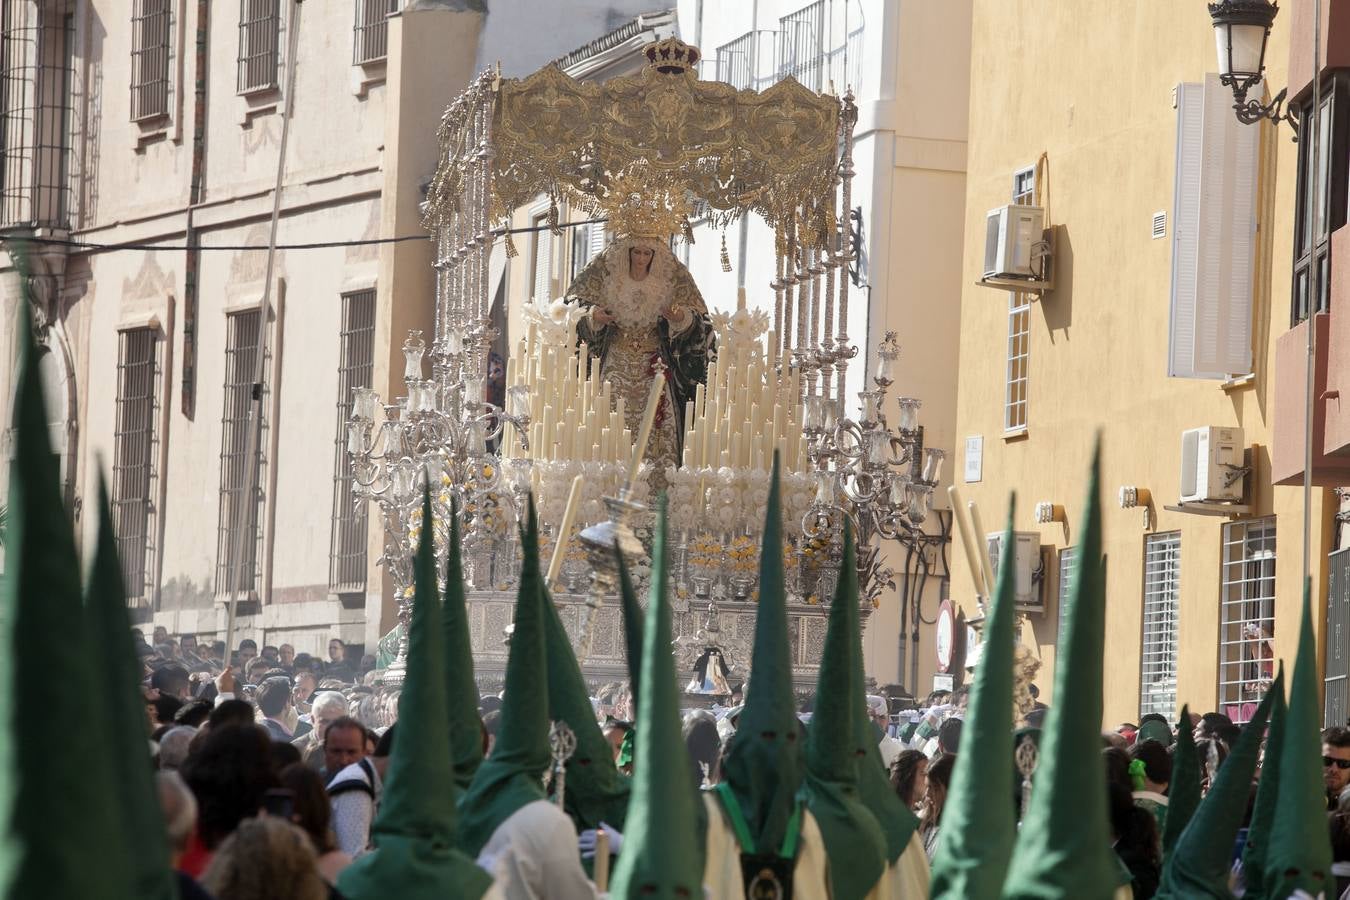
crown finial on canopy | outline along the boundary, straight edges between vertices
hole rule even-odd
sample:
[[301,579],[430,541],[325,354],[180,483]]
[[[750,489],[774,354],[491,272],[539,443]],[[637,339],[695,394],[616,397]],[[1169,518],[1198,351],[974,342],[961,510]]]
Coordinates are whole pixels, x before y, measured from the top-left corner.
[[671,37],[648,44],[643,50],[649,65],[664,74],[681,74],[692,69],[696,66],[701,58],[701,52],[697,47],[687,44],[676,37]]

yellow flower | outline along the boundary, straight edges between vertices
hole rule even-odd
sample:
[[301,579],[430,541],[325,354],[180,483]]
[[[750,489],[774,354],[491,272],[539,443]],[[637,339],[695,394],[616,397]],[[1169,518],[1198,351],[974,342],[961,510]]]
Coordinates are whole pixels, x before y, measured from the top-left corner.
[[482,472],[482,476],[485,478],[489,478],[493,477],[494,472],[494,468],[489,464],[484,464]]

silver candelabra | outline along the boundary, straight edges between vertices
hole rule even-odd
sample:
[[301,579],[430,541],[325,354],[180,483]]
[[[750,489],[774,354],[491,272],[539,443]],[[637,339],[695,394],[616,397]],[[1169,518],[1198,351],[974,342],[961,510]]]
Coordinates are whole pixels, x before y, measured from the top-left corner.
[[493,564],[505,555],[497,544],[511,543],[529,485],[528,469],[522,476],[516,459],[510,477],[504,480],[499,458],[491,449],[492,442],[500,440],[508,423],[523,446],[528,438],[529,400],[523,387],[508,390],[506,410],[484,400],[482,377],[450,378],[450,373],[459,369],[443,350],[432,350],[432,378],[424,378],[425,342],[420,331],[412,330],[403,344],[405,395],[386,405],[372,387],[354,388],[352,414],[347,426],[347,449],[352,461],[355,503],[377,502],[384,523],[384,547],[380,561],[390,573],[401,627],[397,656],[385,674],[385,684],[400,685],[406,668],[407,630],[413,595],[413,558],[422,527],[421,497],[424,486],[431,490],[439,579],[444,578],[451,510],[457,505],[465,528],[466,562],[470,581],[485,584],[507,577],[509,565],[496,572]]
[[873,390],[859,391],[860,411],[857,420],[840,416],[836,400],[823,396],[805,396],[803,423],[816,484],[816,497],[802,519],[804,535],[829,539],[838,534],[842,517],[850,520],[856,537],[859,581],[867,600],[877,597],[883,588],[894,588],[894,571],[880,562],[880,550],[883,539],[909,544],[922,539],[922,525],[930,513],[945,451],[925,445],[919,414],[922,401],[911,397],[898,397],[899,415],[894,427],[889,424],[883,407],[900,352],[894,331],[890,331],[879,347]]

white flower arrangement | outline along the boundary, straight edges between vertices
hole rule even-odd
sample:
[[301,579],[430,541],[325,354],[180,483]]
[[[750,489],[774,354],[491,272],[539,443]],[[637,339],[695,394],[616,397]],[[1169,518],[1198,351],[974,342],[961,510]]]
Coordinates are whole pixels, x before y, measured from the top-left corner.
[[550,344],[562,346],[567,346],[573,323],[584,315],[584,310],[578,305],[565,303],[563,299],[533,298],[522,306],[522,316],[526,325],[535,324],[541,342],[546,345]]

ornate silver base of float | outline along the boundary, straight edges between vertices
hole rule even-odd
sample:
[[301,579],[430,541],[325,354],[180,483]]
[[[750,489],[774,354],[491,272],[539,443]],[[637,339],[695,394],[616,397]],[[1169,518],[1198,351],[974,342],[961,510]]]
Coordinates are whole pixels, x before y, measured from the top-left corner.
[[[483,693],[500,691],[504,680],[508,649],[502,638],[512,620],[516,598],[513,592],[471,591],[467,598],[471,640],[476,677]],[[582,664],[583,675],[592,686],[628,678],[620,605],[617,594],[607,596],[592,617],[589,654]],[[826,631],[828,606],[790,602],[788,609],[789,636],[794,686],[803,693],[814,689]],[[720,644],[723,648],[752,646],[757,604],[725,602],[719,604]],[[686,597],[673,604],[673,635],[678,649],[691,643],[695,651],[701,650],[698,634],[706,631],[707,609],[703,604],[691,604]],[[557,594],[552,597],[574,647],[582,635],[583,624],[592,613],[589,594]],[[679,682],[686,685],[692,675],[692,666],[698,652],[685,652],[677,658]],[[748,652],[742,660],[737,653],[729,653],[733,684],[744,680],[749,663]]]

